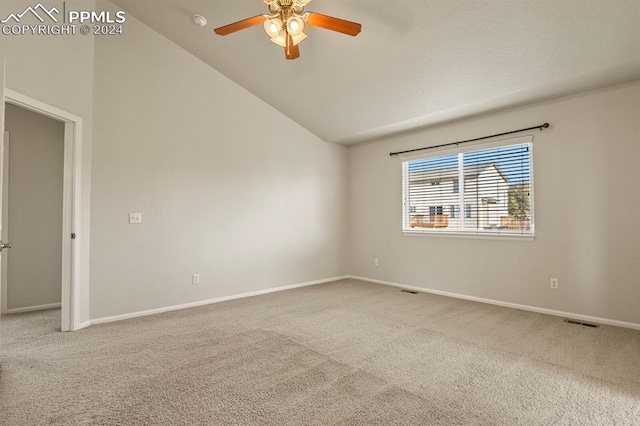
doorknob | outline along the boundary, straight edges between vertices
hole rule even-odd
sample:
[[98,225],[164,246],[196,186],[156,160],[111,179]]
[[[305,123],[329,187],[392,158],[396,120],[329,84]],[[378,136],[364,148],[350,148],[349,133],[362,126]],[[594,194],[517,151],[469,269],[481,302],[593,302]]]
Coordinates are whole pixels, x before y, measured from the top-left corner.
[[12,246],[11,243],[5,243],[0,240],[0,252],[4,249],[11,249]]

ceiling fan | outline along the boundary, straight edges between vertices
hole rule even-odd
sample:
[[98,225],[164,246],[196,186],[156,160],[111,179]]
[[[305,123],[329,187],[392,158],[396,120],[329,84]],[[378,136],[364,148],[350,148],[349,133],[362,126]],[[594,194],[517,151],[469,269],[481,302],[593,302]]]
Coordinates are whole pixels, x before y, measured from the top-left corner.
[[304,12],[304,7],[312,0],[263,0],[268,6],[270,13],[249,18],[215,29],[215,33],[223,36],[254,26],[263,24],[265,31],[272,42],[284,48],[286,59],[294,60],[300,56],[298,44],[307,37],[305,30],[307,26],[314,26],[354,36],[361,32],[361,24],[329,16],[311,12]]

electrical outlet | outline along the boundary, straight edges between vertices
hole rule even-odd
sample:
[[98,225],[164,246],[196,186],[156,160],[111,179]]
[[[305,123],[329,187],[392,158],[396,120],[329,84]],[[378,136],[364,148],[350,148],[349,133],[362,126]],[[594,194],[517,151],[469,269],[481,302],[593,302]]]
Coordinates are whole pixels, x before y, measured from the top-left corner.
[[550,288],[556,290],[557,290],[559,285],[558,280],[557,278],[551,278],[550,281]]
[[373,261],[373,265],[377,267],[379,266],[379,260],[378,258],[374,258]]
[[194,274],[192,277],[192,284],[199,284],[200,282],[200,275],[198,274]]
[[140,213],[130,213],[129,216],[129,224],[142,224],[142,214]]

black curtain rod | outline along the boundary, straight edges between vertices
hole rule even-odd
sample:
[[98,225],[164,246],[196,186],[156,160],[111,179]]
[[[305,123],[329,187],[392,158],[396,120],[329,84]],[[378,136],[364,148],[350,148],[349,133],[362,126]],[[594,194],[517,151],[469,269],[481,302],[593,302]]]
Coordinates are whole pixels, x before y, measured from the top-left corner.
[[392,152],[388,155],[392,156],[419,151],[457,145],[465,143],[477,141],[497,137],[517,133],[537,129],[542,130],[549,127],[549,123],[545,123],[540,125],[506,132],[472,139],[461,141],[443,144],[434,146],[425,147],[402,151],[396,152]]

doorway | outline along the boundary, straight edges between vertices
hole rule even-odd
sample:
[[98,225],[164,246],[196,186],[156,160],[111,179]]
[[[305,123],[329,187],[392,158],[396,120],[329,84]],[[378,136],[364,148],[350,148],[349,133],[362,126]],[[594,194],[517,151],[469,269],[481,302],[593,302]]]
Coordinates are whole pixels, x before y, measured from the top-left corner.
[[[58,259],[60,265],[57,270],[61,279],[55,279],[60,283],[61,331],[74,331],[80,329],[79,318],[78,269],[80,250],[77,238],[77,233],[80,228],[80,211],[81,202],[80,195],[82,131],[82,118],[73,114],[6,88],[4,88],[3,94],[4,102],[0,106],[5,110],[14,106],[56,121],[63,126],[63,152],[62,183],[61,192],[58,193],[61,212],[61,228],[59,228],[57,241],[60,247]],[[12,280],[1,280],[11,274],[11,267],[8,274],[0,273],[0,279],[3,290],[0,294],[1,307],[8,308],[12,303],[10,294],[7,301],[8,291],[4,284]],[[0,212],[7,211],[8,209],[3,205]],[[3,178],[0,188],[6,187]],[[9,134],[9,146],[11,150],[11,135]],[[7,250],[1,250],[0,255],[1,260],[3,254]],[[5,174],[1,172],[0,179]],[[12,204],[9,200],[9,209]],[[51,246],[57,244],[53,242]]]
[[61,308],[62,272],[62,220],[64,156],[64,122],[37,113],[12,104],[5,104],[5,130],[3,142],[2,240],[6,246],[2,256],[2,314],[11,314],[57,308]]

